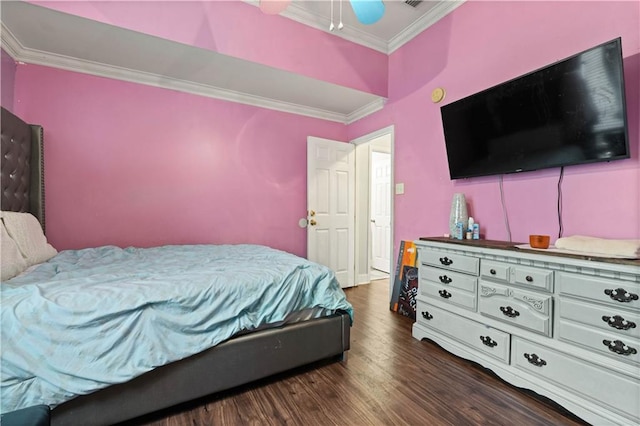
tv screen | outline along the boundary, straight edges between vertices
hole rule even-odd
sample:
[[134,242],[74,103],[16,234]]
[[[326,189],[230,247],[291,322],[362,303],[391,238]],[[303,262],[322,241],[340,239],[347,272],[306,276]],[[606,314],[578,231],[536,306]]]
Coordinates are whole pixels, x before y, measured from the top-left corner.
[[618,38],[517,78],[441,107],[441,112],[451,179],[512,173],[571,165],[629,158],[621,42]]

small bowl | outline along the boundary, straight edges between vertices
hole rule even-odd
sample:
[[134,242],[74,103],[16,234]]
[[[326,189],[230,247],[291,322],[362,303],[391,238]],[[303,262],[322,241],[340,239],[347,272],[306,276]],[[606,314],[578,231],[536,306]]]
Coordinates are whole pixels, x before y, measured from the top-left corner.
[[530,235],[529,238],[531,248],[547,249],[549,246],[550,240],[550,236],[546,235]]

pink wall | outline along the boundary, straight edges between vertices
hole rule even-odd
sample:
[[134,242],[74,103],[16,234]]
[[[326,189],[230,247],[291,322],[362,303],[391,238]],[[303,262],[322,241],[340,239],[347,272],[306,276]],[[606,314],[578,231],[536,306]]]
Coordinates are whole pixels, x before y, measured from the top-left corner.
[[16,68],[15,61],[6,53],[4,49],[0,49],[1,67],[1,85],[0,89],[1,93],[0,100],[0,105],[8,110],[13,112],[14,98],[14,87]]
[[[489,177],[450,181],[439,106],[430,101],[431,90],[441,86],[448,91],[443,105],[619,36],[623,38],[631,159],[601,164],[567,167],[562,187],[564,236],[580,234],[611,238],[640,238],[640,164],[639,160],[640,84],[640,2],[494,2],[472,1],[466,3],[390,56],[389,85],[389,101],[384,110],[348,126],[350,140],[391,124],[395,124],[395,182],[405,182],[405,194],[395,197],[395,243],[396,251],[400,240],[448,233],[448,216],[453,192],[466,193],[471,215],[480,222],[487,239],[507,239],[500,199],[498,177]],[[531,233],[558,235],[557,202],[558,169],[504,176],[504,191],[513,241],[526,241]]]
[[346,141],[346,127],[340,124],[162,89],[33,65],[18,65],[15,95],[16,114],[28,121],[45,127],[45,142],[48,238],[57,249],[67,249],[108,244],[144,246],[185,243],[254,243],[265,244],[304,256],[306,252],[306,231],[297,226],[299,218],[306,216],[306,137],[312,135]]
[[209,0],[189,1],[55,1],[29,1],[42,6],[106,23],[244,59],[382,96],[387,96],[388,66],[387,55],[353,43],[283,17],[263,14],[258,8],[241,1],[213,1]]

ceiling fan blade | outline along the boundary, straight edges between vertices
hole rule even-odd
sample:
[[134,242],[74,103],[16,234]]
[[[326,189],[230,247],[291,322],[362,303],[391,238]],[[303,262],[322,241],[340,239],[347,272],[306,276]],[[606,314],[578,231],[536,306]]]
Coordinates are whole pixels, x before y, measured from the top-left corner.
[[372,24],[380,20],[384,14],[385,10],[385,6],[382,0],[350,0],[352,8],[359,22],[367,25]]

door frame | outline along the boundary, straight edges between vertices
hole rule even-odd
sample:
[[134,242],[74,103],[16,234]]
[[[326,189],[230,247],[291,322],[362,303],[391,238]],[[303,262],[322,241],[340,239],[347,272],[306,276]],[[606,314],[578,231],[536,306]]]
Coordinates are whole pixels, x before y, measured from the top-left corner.
[[355,284],[358,285],[370,282],[370,225],[370,154],[369,143],[383,136],[388,136],[390,140],[391,182],[390,201],[391,224],[390,231],[390,286],[389,290],[391,293],[394,267],[394,230],[395,226],[394,221],[395,170],[394,165],[394,135],[395,131],[394,124],[349,141],[356,146],[355,152],[356,160],[356,172],[355,233]]

